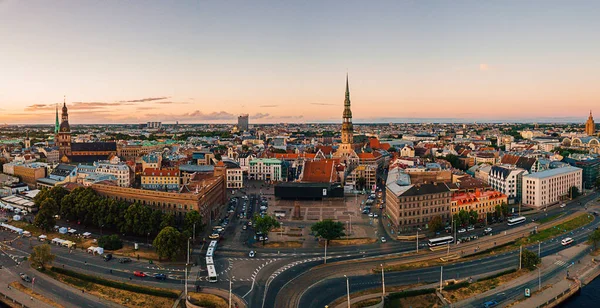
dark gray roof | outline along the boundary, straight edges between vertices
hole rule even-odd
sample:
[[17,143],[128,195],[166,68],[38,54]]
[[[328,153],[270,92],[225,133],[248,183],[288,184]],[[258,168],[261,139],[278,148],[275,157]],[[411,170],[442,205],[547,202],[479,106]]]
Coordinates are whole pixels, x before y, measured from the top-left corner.
[[76,151],[115,151],[115,153],[117,149],[116,142],[87,142],[83,143],[72,143],[71,146],[71,151],[75,152]]
[[76,167],[77,166],[74,166],[66,164],[59,164],[52,172],[51,174],[57,176],[65,177],[69,175]]
[[416,196],[432,194],[437,194],[446,192],[450,192],[450,188],[444,183],[437,183],[435,184],[420,184],[414,185],[410,188],[401,194],[400,196]]

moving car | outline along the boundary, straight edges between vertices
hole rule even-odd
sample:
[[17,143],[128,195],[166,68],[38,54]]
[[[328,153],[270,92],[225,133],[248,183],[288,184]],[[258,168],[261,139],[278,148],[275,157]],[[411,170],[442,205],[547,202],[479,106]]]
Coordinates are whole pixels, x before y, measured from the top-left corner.
[[31,278],[26,274],[24,273],[20,273],[19,275],[23,281],[24,280],[25,282],[29,282],[27,283],[31,282]]
[[496,301],[492,300],[485,302],[483,305],[484,308],[488,308],[496,306],[498,303]]
[[489,228],[484,229],[484,233],[487,234],[491,233],[492,232],[492,228],[488,227]]
[[121,258],[117,261],[120,263],[129,263],[133,261],[129,258]]
[[252,258],[256,257],[255,256],[255,253],[252,249],[249,253],[249,257]]
[[381,237],[381,241],[382,243],[386,243],[386,241],[387,241],[385,237]]
[[167,278],[168,277],[164,274],[160,273],[159,274],[155,274],[154,277],[155,278],[161,280],[166,280]]
[[112,260],[113,257],[112,254],[107,254],[105,255],[104,256],[104,261],[106,262]]
[[144,272],[138,271],[134,271],[134,275],[138,277],[145,277],[147,276]]

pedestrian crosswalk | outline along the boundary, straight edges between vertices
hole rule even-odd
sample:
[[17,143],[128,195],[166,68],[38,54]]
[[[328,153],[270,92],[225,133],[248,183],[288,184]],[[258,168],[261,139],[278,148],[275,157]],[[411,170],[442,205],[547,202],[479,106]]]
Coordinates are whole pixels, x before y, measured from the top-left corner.
[[561,260],[556,260],[558,261],[554,262],[555,265],[560,266],[560,267],[565,266],[566,262]]

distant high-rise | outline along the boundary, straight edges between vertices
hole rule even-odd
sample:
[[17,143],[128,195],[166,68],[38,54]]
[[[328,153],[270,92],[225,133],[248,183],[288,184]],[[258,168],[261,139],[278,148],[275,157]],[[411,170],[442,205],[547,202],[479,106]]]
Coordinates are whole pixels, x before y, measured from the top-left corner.
[[162,126],[162,122],[147,122],[146,128],[147,127],[149,129],[160,129]]
[[247,114],[243,114],[239,116],[238,117],[238,122],[237,126],[238,130],[243,131],[247,131],[249,128],[249,115]]
[[591,136],[595,134],[595,123],[593,119],[592,112],[590,109],[590,113],[585,125],[585,133],[589,136]]

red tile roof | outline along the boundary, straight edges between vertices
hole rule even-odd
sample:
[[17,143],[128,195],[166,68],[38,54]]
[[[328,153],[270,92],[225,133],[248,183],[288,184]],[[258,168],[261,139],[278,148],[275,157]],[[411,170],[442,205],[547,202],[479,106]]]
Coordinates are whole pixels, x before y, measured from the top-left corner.
[[333,182],[337,179],[333,172],[335,169],[335,160],[320,160],[318,161],[306,161],[304,165],[303,175],[302,182]]

